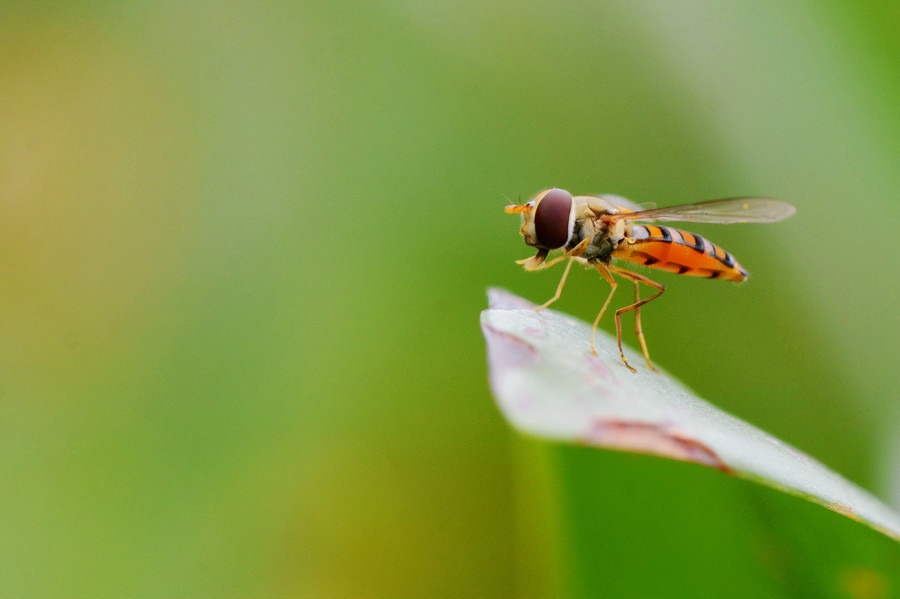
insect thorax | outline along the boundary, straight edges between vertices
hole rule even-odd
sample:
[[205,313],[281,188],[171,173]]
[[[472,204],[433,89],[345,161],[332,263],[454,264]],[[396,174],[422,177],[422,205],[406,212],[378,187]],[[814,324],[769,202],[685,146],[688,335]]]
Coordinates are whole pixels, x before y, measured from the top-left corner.
[[591,241],[581,256],[587,260],[604,262],[608,260],[612,253],[619,245],[624,237],[623,233],[611,230],[597,219],[586,219],[577,224],[570,246],[573,247],[589,236]]

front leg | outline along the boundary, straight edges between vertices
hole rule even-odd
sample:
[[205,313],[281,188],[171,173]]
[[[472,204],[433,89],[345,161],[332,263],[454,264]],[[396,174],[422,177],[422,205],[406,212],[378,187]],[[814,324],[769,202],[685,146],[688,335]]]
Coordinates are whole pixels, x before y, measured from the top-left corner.
[[553,297],[542,305],[534,308],[535,313],[542,310],[552,304],[559,299],[560,296],[570,270],[572,263],[578,258],[572,257],[567,264],[557,289]]
[[550,250],[540,249],[535,256],[530,257],[526,259],[518,260],[515,263],[523,265],[525,270],[530,271],[539,270],[544,268],[543,264]]
[[522,264],[526,270],[533,271],[548,268],[562,261],[571,257],[577,257],[584,253],[591,240],[590,238],[585,238],[578,244],[563,254],[549,261],[545,262],[546,257],[550,250],[541,249],[534,257],[516,261],[517,264]]

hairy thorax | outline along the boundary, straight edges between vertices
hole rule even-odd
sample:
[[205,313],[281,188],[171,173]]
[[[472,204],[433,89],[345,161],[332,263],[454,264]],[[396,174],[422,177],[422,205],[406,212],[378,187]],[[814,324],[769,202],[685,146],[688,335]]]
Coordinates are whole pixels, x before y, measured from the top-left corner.
[[587,238],[592,239],[580,257],[590,261],[609,262],[612,254],[625,237],[624,225],[621,221],[610,223],[600,216],[583,219],[576,229],[571,242],[571,248]]

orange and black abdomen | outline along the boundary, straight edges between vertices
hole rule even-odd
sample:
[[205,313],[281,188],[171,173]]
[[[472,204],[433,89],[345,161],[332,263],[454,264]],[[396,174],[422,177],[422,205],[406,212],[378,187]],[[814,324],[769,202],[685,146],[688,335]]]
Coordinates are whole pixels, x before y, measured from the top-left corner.
[[614,258],[645,265],[649,267],[685,275],[712,278],[718,278],[739,282],[747,278],[748,273],[734,258],[730,253],[698,235],[677,229],[662,226],[648,225],[632,225],[625,238],[612,254]]

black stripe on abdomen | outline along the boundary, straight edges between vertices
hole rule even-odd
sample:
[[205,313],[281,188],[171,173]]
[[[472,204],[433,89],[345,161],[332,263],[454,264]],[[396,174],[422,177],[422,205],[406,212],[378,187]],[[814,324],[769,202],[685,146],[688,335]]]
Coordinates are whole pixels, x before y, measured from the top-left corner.
[[[689,232],[681,231],[682,244],[695,250],[701,253],[705,253],[705,240],[699,235]],[[693,243],[689,243],[688,238],[684,236],[687,235],[692,239],[693,239]]]
[[[679,231],[681,240],[680,244],[699,252],[714,258],[730,269],[735,267],[735,259],[731,254],[715,244],[697,234],[684,231]],[[693,238],[693,244],[689,241]]]
[[730,268],[734,268],[735,264],[734,257],[728,252],[722,249],[725,257],[719,259],[726,267]]
[[669,242],[673,241],[672,229],[662,226],[658,226],[658,228],[661,232],[663,241]]
[[647,266],[651,266],[661,261],[654,256],[653,256],[648,253],[639,250],[635,250],[633,253],[638,256],[642,258],[643,262],[642,263]]

